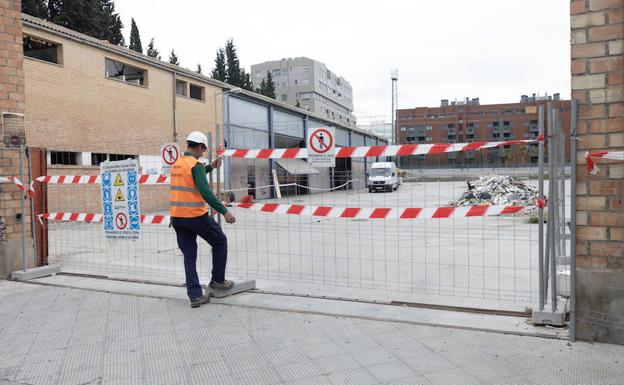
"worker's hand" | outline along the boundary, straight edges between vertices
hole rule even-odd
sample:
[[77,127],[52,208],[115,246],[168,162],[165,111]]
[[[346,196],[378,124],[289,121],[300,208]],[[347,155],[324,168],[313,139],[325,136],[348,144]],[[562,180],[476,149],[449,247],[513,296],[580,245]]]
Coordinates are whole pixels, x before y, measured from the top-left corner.
[[222,158],[221,157],[217,157],[211,164],[211,166],[213,170],[218,168],[221,167],[222,162]]
[[228,211],[224,216],[225,219],[228,224],[234,224],[236,222],[236,218]]

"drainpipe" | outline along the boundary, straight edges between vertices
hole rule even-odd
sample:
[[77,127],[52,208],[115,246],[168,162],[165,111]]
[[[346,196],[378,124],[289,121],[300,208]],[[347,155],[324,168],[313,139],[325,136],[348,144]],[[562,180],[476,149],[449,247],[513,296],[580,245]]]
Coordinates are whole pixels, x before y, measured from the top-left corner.
[[176,76],[177,74],[175,70],[172,73],[172,86],[173,84],[172,90],[173,104],[172,102],[173,112],[173,142],[177,143],[177,135],[178,137],[177,128],[177,121],[176,100]]

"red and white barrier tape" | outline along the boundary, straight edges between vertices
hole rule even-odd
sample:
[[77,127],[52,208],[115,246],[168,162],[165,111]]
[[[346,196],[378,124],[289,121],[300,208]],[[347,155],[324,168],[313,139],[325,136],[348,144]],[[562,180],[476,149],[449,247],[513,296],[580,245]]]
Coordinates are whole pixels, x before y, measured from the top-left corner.
[[[54,176],[41,176],[36,178],[35,180],[41,183],[52,184],[97,184],[101,183],[100,175],[56,175]],[[138,182],[140,184],[150,185],[159,184],[170,184],[169,176],[161,175],[143,174],[139,175]]]
[[442,207],[420,208],[415,207],[403,208],[371,208],[349,207],[318,206],[266,203],[236,203],[234,207],[269,213],[313,216],[320,217],[362,219],[437,219],[457,217],[471,217],[494,216],[519,213],[535,206],[495,205],[483,205],[452,207]]
[[[434,144],[412,144],[377,146],[343,147],[336,148],[336,158],[367,157],[398,156],[425,155],[476,150],[512,145],[537,143],[544,140],[543,135],[536,139],[526,140],[517,140],[497,142],[446,143]],[[307,148],[287,148],[285,149],[218,149],[220,155],[236,158],[261,159],[298,158],[302,159],[308,157]]]
[[590,174],[595,175],[599,172],[599,169],[592,158],[598,158],[614,160],[620,160],[624,161],[624,151],[605,151],[590,153],[587,151],[585,154],[587,169]]
[[[233,207],[268,213],[312,216],[316,217],[358,219],[440,219],[458,217],[478,217],[506,215],[520,213],[536,206],[493,205],[483,205],[451,207],[415,208],[368,208],[324,206],[310,206],[267,203],[235,203]],[[38,215],[39,220],[97,223],[102,222],[102,214],[53,212]],[[166,215],[141,215],[141,223],[145,224],[168,225],[170,216]]]
[[16,185],[18,189],[22,191],[26,191],[28,192],[28,196],[32,198],[33,197],[35,192],[34,187],[31,182],[28,188],[17,178],[13,176],[10,176],[6,177],[0,177],[0,183],[12,183]]
[[[86,213],[76,213],[55,212],[51,213],[47,213],[38,215],[39,220],[45,219],[51,221],[65,221],[74,222],[97,223],[101,222],[103,216],[102,214]],[[169,225],[169,215],[141,215],[141,224],[155,224],[157,225],[162,224]]]

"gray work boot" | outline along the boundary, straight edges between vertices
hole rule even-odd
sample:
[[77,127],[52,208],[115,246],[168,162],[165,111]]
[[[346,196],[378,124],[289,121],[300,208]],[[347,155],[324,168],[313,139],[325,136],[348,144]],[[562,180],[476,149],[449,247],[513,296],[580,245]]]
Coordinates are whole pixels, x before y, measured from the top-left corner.
[[228,290],[234,287],[234,282],[229,280],[225,280],[221,282],[219,282],[211,281],[209,285],[210,289],[221,290]]
[[191,308],[197,308],[204,304],[210,303],[210,297],[209,293],[205,293],[202,297],[195,299],[191,300]]

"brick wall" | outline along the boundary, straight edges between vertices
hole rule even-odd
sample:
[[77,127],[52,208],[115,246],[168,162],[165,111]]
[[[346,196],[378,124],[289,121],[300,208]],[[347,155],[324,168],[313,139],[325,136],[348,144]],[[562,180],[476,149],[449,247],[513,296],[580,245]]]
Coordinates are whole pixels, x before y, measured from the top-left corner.
[[572,0],[571,7],[572,97],[579,101],[579,137],[577,159],[577,237],[576,241],[577,259],[577,296],[578,338],[589,340],[624,344],[624,163],[599,161],[600,173],[594,176],[587,173],[583,156],[585,151],[610,150],[624,150],[624,0]]
[[[21,0],[0,0],[0,139],[0,176],[20,176],[19,150],[12,147],[11,140],[12,136],[23,144],[24,136],[24,121],[23,117],[25,100],[22,43]],[[21,214],[21,201],[23,194],[14,184],[2,184],[0,194],[0,279],[7,277],[9,273],[22,267],[21,248],[22,223]],[[26,201],[25,213],[27,236],[30,239],[30,207]]]

